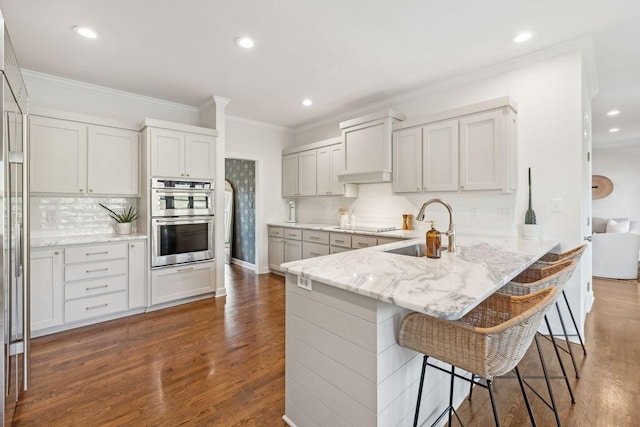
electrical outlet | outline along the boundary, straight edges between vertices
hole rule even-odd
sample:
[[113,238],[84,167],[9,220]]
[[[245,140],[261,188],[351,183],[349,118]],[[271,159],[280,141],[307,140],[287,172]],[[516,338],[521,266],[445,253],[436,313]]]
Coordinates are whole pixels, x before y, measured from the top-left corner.
[[312,291],[312,284],[311,279],[300,276],[298,276],[297,279],[297,286],[303,289],[310,291]]
[[477,208],[471,208],[470,211],[470,215],[472,219],[477,220],[478,216],[478,212]]
[[510,218],[510,209],[508,208],[499,208],[497,211],[498,221],[501,222],[508,222]]
[[550,203],[550,208],[551,212],[561,213],[563,210],[562,203],[562,199],[560,198],[551,198]]

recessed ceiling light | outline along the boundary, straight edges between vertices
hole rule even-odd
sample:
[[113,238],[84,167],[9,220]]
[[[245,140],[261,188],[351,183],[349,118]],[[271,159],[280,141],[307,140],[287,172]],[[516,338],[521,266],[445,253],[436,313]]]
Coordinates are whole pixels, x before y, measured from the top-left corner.
[[618,128],[612,128],[610,129],[609,130],[610,133],[615,133],[621,130]]
[[248,49],[254,47],[254,42],[251,38],[247,37],[238,37],[235,41],[237,45],[243,48]]
[[311,99],[304,99],[302,102],[303,105],[309,107],[307,106],[311,106],[313,103]]
[[513,38],[513,42],[517,43],[521,43],[525,42],[529,40],[533,37],[534,33],[527,31],[518,34]]
[[607,111],[607,116],[616,116],[621,113],[620,112],[619,110],[612,110],[608,112]]
[[91,39],[96,39],[98,36],[97,32],[88,27],[77,26],[73,26],[73,31],[80,35],[80,36]]

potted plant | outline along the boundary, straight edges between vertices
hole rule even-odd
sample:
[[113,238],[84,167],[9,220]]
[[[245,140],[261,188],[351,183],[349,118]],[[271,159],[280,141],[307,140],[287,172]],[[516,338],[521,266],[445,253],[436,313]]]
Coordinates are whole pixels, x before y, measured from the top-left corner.
[[131,206],[127,209],[123,207],[122,212],[118,213],[106,206],[101,203],[98,204],[109,212],[109,216],[116,221],[116,234],[124,235],[131,233],[132,223],[134,221],[138,218],[139,214],[135,206]]
[[523,226],[523,238],[528,239],[536,239],[539,237],[540,231],[539,225],[537,224],[535,211],[532,208],[531,178],[531,167],[528,170],[528,183],[529,191],[528,208],[525,214],[525,218]]

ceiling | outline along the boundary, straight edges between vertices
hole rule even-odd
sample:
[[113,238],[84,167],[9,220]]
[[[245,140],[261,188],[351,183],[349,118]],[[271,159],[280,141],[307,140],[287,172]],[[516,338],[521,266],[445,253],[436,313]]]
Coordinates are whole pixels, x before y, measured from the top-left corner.
[[[311,1],[289,0],[65,0],[0,0],[1,8],[22,68],[198,107],[215,94],[232,99],[227,109],[229,114],[293,129],[422,87],[577,38],[592,35],[600,89],[594,103],[594,142],[640,138],[640,28],[640,3],[636,0],[483,0],[460,0],[454,3],[429,0],[333,0]],[[76,25],[92,26],[101,36],[95,40],[82,39],[70,29]],[[233,41],[240,35],[250,35],[257,43],[252,50],[242,50]],[[528,43],[516,44],[510,40],[524,29],[536,32]],[[603,113],[614,107],[623,111],[616,119],[608,118]],[[614,123],[622,130],[614,136],[607,131]],[[300,104],[305,97],[314,100],[310,108]]]

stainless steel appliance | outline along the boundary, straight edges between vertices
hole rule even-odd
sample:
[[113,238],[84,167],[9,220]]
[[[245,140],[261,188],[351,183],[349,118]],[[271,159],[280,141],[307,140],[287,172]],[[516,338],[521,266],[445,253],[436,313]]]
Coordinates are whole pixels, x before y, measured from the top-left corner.
[[5,387],[5,399],[0,399],[2,415],[2,425],[11,425],[17,401],[22,391],[27,388],[29,377],[29,342],[30,338],[29,317],[29,244],[28,221],[29,203],[28,180],[28,147],[26,140],[27,91],[6,29],[4,20],[0,13],[0,69],[3,78],[1,87],[3,103],[0,125],[2,136],[2,148],[0,152],[0,224],[0,242],[2,255],[0,268],[2,272],[1,280],[0,305],[2,312],[0,329],[4,350],[0,355],[1,366],[0,381]]
[[210,181],[184,181],[161,179],[152,179],[152,186],[151,194],[152,206],[152,217],[208,215],[214,215],[214,194],[213,183]]
[[151,196],[152,206],[151,233],[151,267],[155,268],[200,261],[210,260],[214,258],[214,186],[212,181],[188,181],[161,179],[153,179],[152,183]]

